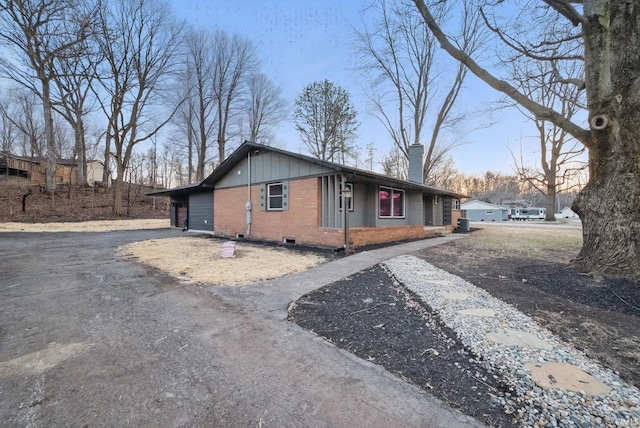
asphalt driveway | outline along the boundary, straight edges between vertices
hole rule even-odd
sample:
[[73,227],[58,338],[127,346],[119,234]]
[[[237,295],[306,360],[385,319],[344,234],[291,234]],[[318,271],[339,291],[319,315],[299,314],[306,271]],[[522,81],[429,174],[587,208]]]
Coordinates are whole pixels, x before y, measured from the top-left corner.
[[198,287],[180,285],[167,275],[116,255],[116,247],[134,241],[180,235],[179,230],[164,230],[93,233],[0,233],[0,425],[4,427],[102,426],[347,427],[455,427],[480,426],[476,421],[451,409],[419,389],[392,376],[378,366],[365,362],[286,321],[286,305],[299,295],[400,253],[414,251],[418,243],[363,253],[326,264],[302,274],[242,288]]

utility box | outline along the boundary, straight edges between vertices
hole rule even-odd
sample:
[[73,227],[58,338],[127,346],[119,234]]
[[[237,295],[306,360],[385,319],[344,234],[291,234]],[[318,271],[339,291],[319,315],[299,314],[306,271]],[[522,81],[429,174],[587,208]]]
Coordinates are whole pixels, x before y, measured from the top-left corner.
[[458,225],[457,230],[462,233],[468,233],[470,230],[470,220],[467,218],[459,218],[458,221]]

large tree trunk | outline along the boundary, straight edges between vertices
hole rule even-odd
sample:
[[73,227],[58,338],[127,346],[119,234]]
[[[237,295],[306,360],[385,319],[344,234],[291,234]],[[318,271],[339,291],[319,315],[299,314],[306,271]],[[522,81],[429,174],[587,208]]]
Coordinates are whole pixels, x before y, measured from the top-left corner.
[[[552,153],[550,161],[547,163],[546,159],[543,155],[542,163],[542,167],[545,173],[546,191],[546,201],[545,206],[546,210],[545,217],[545,221],[555,221],[556,202],[557,190],[557,178],[556,174],[557,168],[557,159],[559,150],[555,150],[557,144],[552,144]],[[546,145],[544,139],[544,132],[540,133],[541,139],[541,150],[546,150]]]
[[547,183],[546,198],[546,202],[545,207],[546,211],[545,216],[545,221],[549,221],[551,222],[555,221],[556,203],[556,198],[557,192],[556,194],[555,176],[554,179],[554,183]]
[[575,200],[572,208],[582,218],[583,228],[583,245],[576,262],[586,270],[603,276],[621,276],[640,280],[640,146],[639,130],[640,116],[636,112],[624,120],[626,126],[621,123],[612,123],[610,131],[599,137],[598,147],[590,150],[590,180]]
[[[187,181],[189,184],[193,182],[194,178],[193,163],[193,150],[194,144],[191,129],[189,129],[188,136],[188,179]],[[180,176],[180,184],[186,184],[182,182],[182,176]]]
[[44,117],[45,138],[47,146],[47,165],[45,178],[46,182],[46,189],[47,193],[53,195],[55,191],[56,149],[54,134],[52,108],[50,98],[50,83],[46,79],[42,79],[42,97]]
[[109,130],[108,130],[105,137],[104,163],[103,174],[103,179],[102,177],[103,185],[107,188],[110,186],[109,179],[111,175],[111,171],[109,170],[110,166],[110,156],[111,158],[110,152],[111,138],[109,134]]
[[114,215],[119,216],[123,216],[123,207],[124,185],[124,179],[125,169],[120,162],[116,162],[117,164],[117,173],[115,183],[113,187],[113,193],[114,197],[113,204],[113,209],[112,211]]
[[75,140],[76,150],[77,160],[76,158],[77,174],[77,185],[82,186],[87,186],[86,165],[86,150],[84,130],[84,126],[82,121],[78,120],[75,124],[74,134]]
[[586,143],[589,149],[589,182],[574,201],[573,210],[581,216],[583,224],[583,246],[576,262],[587,270],[600,275],[625,277],[640,280],[640,127],[640,79],[638,72],[640,65],[640,8],[639,2],[593,1],[585,5],[585,21],[583,28],[585,47],[585,76],[591,138]]

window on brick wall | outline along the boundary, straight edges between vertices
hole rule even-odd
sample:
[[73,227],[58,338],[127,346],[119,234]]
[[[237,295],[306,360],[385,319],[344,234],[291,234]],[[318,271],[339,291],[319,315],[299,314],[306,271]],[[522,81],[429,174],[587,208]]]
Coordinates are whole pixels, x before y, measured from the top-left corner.
[[268,201],[267,210],[283,210],[283,199],[284,195],[282,183],[273,183],[267,185],[267,203]]
[[404,218],[404,197],[405,195],[403,190],[380,186],[379,191],[379,218]]
[[457,211],[461,210],[460,209],[460,200],[458,199],[453,199],[452,202],[452,210]]

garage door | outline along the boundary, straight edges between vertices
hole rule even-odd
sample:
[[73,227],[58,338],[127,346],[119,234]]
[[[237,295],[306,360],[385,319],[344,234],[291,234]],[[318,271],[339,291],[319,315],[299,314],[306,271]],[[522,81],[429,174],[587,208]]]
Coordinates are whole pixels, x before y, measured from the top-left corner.
[[191,193],[189,196],[189,216],[188,221],[189,229],[194,230],[213,231],[213,190],[209,190],[205,192]]

